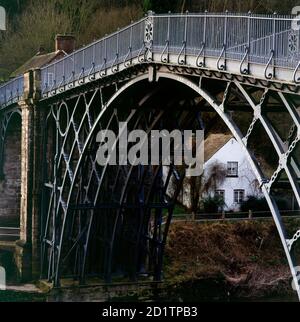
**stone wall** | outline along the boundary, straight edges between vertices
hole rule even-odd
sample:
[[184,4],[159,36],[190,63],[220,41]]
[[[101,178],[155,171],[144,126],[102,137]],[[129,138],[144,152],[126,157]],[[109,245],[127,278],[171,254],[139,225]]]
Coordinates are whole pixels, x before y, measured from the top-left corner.
[[21,169],[21,120],[20,116],[16,114],[10,122],[6,135],[4,146],[3,173],[4,177],[0,180],[0,226],[19,226],[20,211]]
[[[48,283],[44,281],[39,281],[39,287],[47,293],[47,302],[105,302],[132,301],[136,302],[154,300],[166,297],[166,291],[164,283],[158,282],[123,283],[105,284],[99,284],[84,286],[79,286],[74,283],[68,286],[69,287],[54,288]],[[64,281],[68,284],[71,281]]]

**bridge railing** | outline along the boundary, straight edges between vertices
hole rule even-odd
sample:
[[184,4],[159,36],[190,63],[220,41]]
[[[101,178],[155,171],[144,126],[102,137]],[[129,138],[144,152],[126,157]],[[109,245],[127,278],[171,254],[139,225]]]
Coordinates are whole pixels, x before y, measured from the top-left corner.
[[156,15],[151,13],[142,20],[101,39],[42,69],[43,94],[66,85],[72,86],[72,82],[83,80],[87,76],[93,78],[97,72],[101,76],[106,75],[108,69],[116,73],[120,64],[130,63],[131,59],[138,57],[149,49],[152,53],[161,55],[160,62],[168,63],[167,57],[172,54],[178,56],[178,64],[185,64],[187,55],[197,57],[196,63],[198,67],[203,66],[202,60],[211,57],[219,59],[218,69],[223,70],[222,60],[229,59],[238,61],[242,64],[249,63],[263,64],[267,67],[277,67],[288,68],[297,70],[300,58],[300,40],[299,30],[294,30],[295,16],[236,14],[229,13],[221,14],[204,12],[199,14],[174,14]]
[[270,63],[277,67],[296,68],[300,58],[299,30],[294,30],[295,16],[264,15],[219,14],[204,13],[200,14],[186,14],[177,15],[153,15],[153,28],[154,32],[153,41],[153,51],[157,53],[168,54],[175,54],[180,55],[179,60],[186,55],[192,55],[201,58],[215,57],[226,58],[240,61],[244,60],[251,63],[266,64]]
[[[188,56],[196,58],[195,67],[204,67],[206,58],[216,58],[218,62],[216,67],[220,70],[226,70],[226,59],[239,61],[241,73],[250,73],[245,66],[251,63],[265,65],[265,77],[271,79],[274,75],[268,73],[268,68],[275,67],[294,69],[294,80],[288,80],[298,83],[297,72],[300,67],[300,34],[296,24],[296,16],[262,15],[224,13],[220,14],[207,12],[196,14],[173,14],[157,15],[150,12],[147,17],[93,43],[57,61],[42,68],[42,93],[45,94],[67,86],[71,88],[77,82],[84,82],[88,76],[90,80],[107,75],[108,71],[115,74],[121,65],[130,66],[134,58],[141,57],[147,53],[159,54],[159,63],[169,63],[169,55],[177,55],[177,64],[184,65]],[[21,76],[0,87],[0,106],[5,106],[19,99],[23,93],[23,77]],[[146,60],[139,59],[140,63]]]
[[74,81],[83,79],[87,77],[93,78],[97,72],[100,76],[104,76],[108,68],[117,73],[119,64],[130,64],[132,59],[140,55],[144,44],[145,18],[139,21],[128,26],[85,47],[80,49],[56,62],[55,62],[41,69],[42,77],[42,92],[45,93],[66,85],[71,85]]
[[0,86],[0,109],[10,104],[18,102],[23,95],[24,91],[24,76],[22,75]]

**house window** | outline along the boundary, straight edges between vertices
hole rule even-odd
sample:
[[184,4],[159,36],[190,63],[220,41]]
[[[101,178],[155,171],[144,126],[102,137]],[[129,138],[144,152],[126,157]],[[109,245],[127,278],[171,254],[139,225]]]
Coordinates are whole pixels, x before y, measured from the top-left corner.
[[245,190],[234,190],[234,202],[238,204],[240,204],[244,201],[245,195]]
[[224,200],[225,200],[225,190],[216,190],[215,192],[215,196],[219,196],[220,197]]
[[238,177],[238,162],[228,162],[227,165],[227,176],[230,177]]

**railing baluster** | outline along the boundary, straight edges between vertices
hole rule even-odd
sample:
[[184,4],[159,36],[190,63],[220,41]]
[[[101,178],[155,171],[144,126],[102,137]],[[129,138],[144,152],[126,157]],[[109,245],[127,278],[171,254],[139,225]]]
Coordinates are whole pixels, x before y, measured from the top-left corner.
[[95,79],[95,44],[93,44],[92,47],[92,60],[91,67],[88,74],[88,79],[91,81]]
[[56,94],[56,91],[55,92],[56,87],[56,79],[57,75],[56,74],[56,64],[54,64],[54,68],[53,79],[53,83],[50,91],[53,92],[51,91],[55,91],[53,94]]
[[[107,38],[105,38],[104,41],[104,58],[103,63],[100,69],[100,77],[103,77],[107,75],[107,64],[106,66],[107,62]],[[102,69],[104,69],[104,72],[102,72]]]
[[75,85],[75,76],[76,72],[75,68],[76,70],[75,59],[75,52],[73,52],[72,57],[72,68],[73,66],[72,70],[73,69],[71,74],[70,77],[71,79],[72,77],[72,82],[70,82],[69,87],[70,88],[74,87]]
[[[161,55],[161,62],[164,63],[169,63],[169,53],[170,37],[170,20],[171,18],[170,13],[169,11],[169,15],[167,19],[168,20],[167,24],[167,37],[165,46]],[[163,56],[166,55],[166,57]]]
[[82,63],[81,72],[78,78],[78,83],[80,84],[84,84],[85,76],[85,50],[83,50],[81,51],[82,55]]
[[[62,62],[63,64],[63,73],[61,81],[58,87],[59,87],[59,91],[62,92],[64,91],[65,79],[65,60],[64,58]],[[62,87],[64,88],[61,88]]]
[[119,57],[119,37],[120,33],[119,28],[116,36],[116,53],[114,61],[113,61],[111,69],[112,73],[114,73],[118,72],[119,68],[119,61],[118,63]]
[[[187,36],[187,32],[188,18],[189,12],[187,11],[185,16],[184,33],[184,38],[181,50],[178,56],[178,64],[181,65],[186,65],[186,54]],[[181,59],[181,56],[183,56],[183,59]]]
[[[204,18],[203,35],[202,46],[200,50],[199,54],[196,60],[196,65],[199,67],[205,67],[205,54],[206,38],[207,20],[207,15],[208,11],[206,9],[205,13]],[[200,61],[202,55],[203,57],[202,61]]]
[[[227,36],[228,18],[228,11],[226,11],[226,14],[224,20],[225,20],[224,25],[224,33],[223,37],[224,41],[223,44],[223,48],[220,56],[218,60],[217,65],[218,70],[225,71],[226,71],[227,64],[226,59],[227,40]],[[221,64],[221,60],[224,56],[224,60],[223,64]]]
[[[269,60],[266,66],[264,73],[266,79],[271,80],[275,75],[275,62],[274,62],[276,46],[276,17],[277,13],[274,12],[273,16],[272,25],[272,47],[270,54]],[[272,63],[272,71],[268,73],[269,68]]]
[[[128,67],[132,65],[132,46],[133,30],[133,25],[132,27],[133,21],[131,24],[130,31],[130,35],[128,51],[127,55],[126,55],[123,64],[124,62],[125,67]],[[130,58],[128,62],[128,60],[129,56]]]
[[[251,18],[252,14],[250,10],[248,13],[247,28],[247,44],[245,47],[245,53],[240,65],[240,73],[244,75],[249,75],[250,71],[249,57],[250,53],[251,41],[251,29],[250,31],[251,25]],[[247,65],[245,69],[243,66],[244,64],[247,59]]]

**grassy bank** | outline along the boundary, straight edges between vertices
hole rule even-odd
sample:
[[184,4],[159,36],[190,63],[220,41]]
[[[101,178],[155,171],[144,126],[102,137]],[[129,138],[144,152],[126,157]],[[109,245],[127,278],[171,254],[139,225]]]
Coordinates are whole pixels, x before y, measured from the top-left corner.
[[[290,273],[275,225],[271,221],[249,221],[230,223],[226,222],[210,223],[174,223],[169,234],[169,239],[166,251],[165,278],[170,282],[170,287],[176,289],[193,288],[194,284],[201,292],[201,287],[206,291],[210,288],[210,297],[218,294],[222,296],[229,295],[239,298],[245,297],[254,298],[273,296],[294,296],[291,286]],[[300,219],[286,219],[286,224],[289,236],[293,235],[300,226]],[[295,255],[300,257],[299,252]]]

